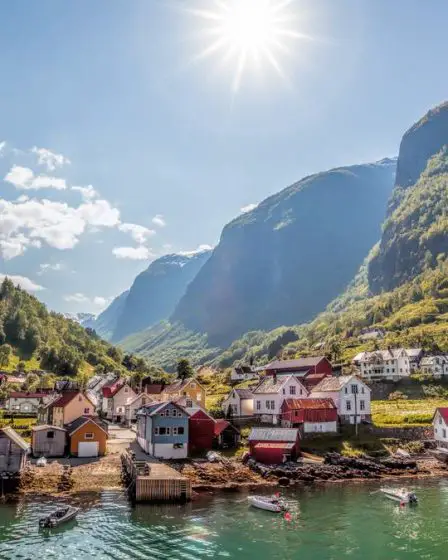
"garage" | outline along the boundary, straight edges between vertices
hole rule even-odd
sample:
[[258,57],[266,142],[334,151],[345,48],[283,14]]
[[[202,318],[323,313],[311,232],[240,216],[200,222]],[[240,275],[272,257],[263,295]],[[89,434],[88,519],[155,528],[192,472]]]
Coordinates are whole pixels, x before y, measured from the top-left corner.
[[107,425],[102,422],[98,417],[92,417],[82,416],[75,420],[67,426],[67,431],[70,441],[69,446],[71,455],[77,457],[96,457],[105,455],[108,436]]
[[97,457],[99,454],[99,443],[97,442],[79,442],[78,447],[78,457]]

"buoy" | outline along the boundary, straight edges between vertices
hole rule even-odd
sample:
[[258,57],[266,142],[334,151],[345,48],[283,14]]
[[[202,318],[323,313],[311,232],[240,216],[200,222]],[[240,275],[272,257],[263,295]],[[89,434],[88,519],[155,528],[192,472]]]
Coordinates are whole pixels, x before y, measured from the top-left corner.
[[292,517],[290,513],[288,512],[287,511],[284,515],[284,519],[287,521],[291,521],[292,519]]
[[404,502],[400,502],[400,507],[404,507],[405,505],[405,503]]

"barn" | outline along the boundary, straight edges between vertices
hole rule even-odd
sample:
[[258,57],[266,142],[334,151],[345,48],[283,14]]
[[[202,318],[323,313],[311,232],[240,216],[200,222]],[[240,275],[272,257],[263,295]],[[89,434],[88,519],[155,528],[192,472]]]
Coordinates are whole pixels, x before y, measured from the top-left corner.
[[295,461],[299,453],[299,430],[292,428],[252,428],[249,438],[250,454],[254,459],[262,463],[269,464],[280,464],[290,460]]
[[284,400],[281,407],[282,417],[282,426],[287,427],[299,427],[302,434],[313,433],[337,433],[337,428],[338,414],[336,405],[331,398],[323,398],[295,399],[289,398]]
[[66,449],[66,431],[64,428],[47,425],[40,425],[32,428],[32,447],[33,455],[39,457],[39,456],[52,457],[63,457]]
[[201,408],[197,408],[190,411],[190,409],[186,409],[189,414],[189,453],[196,453],[212,449],[213,443],[215,424],[215,420],[202,409]]

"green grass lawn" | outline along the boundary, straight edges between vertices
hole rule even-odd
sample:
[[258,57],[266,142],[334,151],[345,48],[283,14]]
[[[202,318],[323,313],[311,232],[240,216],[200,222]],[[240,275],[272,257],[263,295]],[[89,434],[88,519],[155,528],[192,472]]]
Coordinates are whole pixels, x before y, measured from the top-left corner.
[[372,419],[375,425],[382,426],[426,426],[431,424],[435,409],[438,407],[448,406],[448,401],[443,399],[421,399],[419,400],[387,401],[372,401],[371,405],[372,411]]

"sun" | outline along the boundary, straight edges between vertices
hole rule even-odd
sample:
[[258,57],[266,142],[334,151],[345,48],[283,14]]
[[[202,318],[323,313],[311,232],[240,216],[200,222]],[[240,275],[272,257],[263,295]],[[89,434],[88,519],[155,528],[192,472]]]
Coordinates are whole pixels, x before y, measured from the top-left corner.
[[284,76],[281,64],[281,59],[291,54],[292,42],[299,39],[310,38],[297,30],[297,15],[292,9],[295,0],[214,0],[212,9],[202,10],[189,10],[207,23],[204,31],[211,41],[198,58],[203,58],[215,55],[221,55],[223,63],[234,65],[234,73],[232,89],[237,91],[246,72],[250,67],[259,69],[265,66],[272,66],[280,76]]

